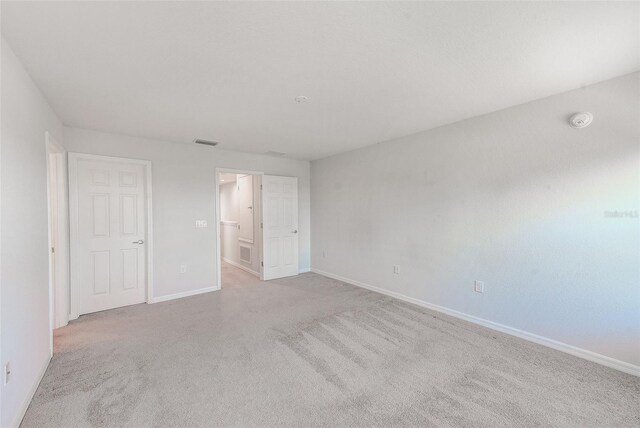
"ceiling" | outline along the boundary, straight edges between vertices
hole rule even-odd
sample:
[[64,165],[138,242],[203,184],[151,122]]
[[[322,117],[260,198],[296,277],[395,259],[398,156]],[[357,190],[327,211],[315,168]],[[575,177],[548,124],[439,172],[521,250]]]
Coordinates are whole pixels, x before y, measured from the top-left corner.
[[[192,144],[194,138],[220,141],[220,148],[259,153],[275,151],[297,159],[316,159],[461,120],[640,70],[639,2],[580,3],[572,2],[507,3],[473,2],[281,2],[1,2],[1,31],[65,125]],[[310,98],[304,103],[293,101],[299,94]]]

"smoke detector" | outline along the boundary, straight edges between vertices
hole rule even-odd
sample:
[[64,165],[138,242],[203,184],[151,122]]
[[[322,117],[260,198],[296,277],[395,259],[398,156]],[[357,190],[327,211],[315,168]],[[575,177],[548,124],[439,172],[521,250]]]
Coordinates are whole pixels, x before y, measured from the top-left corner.
[[264,153],[265,155],[272,156],[280,157],[285,155],[287,153],[275,151],[268,151]]
[[593,114],[588,112],[581,112],[579,113],[573,114],[569,120],[569,123],[572,128],[578,129],[587,127],[593,120]]

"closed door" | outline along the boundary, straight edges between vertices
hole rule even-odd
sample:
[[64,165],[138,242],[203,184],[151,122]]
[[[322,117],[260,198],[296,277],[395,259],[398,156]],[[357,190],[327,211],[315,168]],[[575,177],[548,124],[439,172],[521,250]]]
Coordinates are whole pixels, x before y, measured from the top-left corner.
[[283,277],[298,275],[298,183],[296,177],[285,177],[264,175],[262,179],[263,233],[263,279],[268,280]]
[[146,237],[147,225],[145,185],[145,165],[135,161],[119,160],[102,160],[98,157],[85,158],[74,155],[75,176],[70,178],[70,197],[77,205],[77,211],[72,206],[72,244],[73,248],[72,273],[77,282],[75,286],[77,293],[78,315],[146,302],[146,254],[147,250]]

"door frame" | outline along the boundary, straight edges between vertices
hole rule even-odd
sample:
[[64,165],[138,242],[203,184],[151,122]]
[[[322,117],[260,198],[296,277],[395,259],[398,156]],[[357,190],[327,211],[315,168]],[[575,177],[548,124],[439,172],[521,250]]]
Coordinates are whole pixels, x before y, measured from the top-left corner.
[[[69,249],[67,187],[67,158],[65,148],[47,131],[45,135],[45,143],[47,182],[48,237],[49,271],[49,302],[50,342],[51,353],[53,351],[53,330],[67,324],[69,317]],[[52,163],[55,163],[55,171],[52,170]],[[52,203],[54,197],[56,203]]]
[[[265,172],[219,167],[221,168],[215,168],[215,202],[216,232],[216,255],[217,259],[216,264],[217,269],[216,290],[221,290],[222,286],[221,262],[222,258],[221,251],[221,229],[220,224],[221,220],[220,199],[220,193],[219,188],[220,184],[220,173],[225,173],[242,174],[263,176]],[[260,280],[263,280],[263,269],[261,264],[260,271]],[[261,222],[262,220],[262,203],[259,212]],[[262,248],[260,248],[260,259],[262,263]],[[262,227],[258,232],[262,235]]]
[[145,191],[147,224],[146,231],[147,253],[146,282],[146,303],[153,303],[153,234],[152,209],[152,162],[148,160],[69,152],[68,157],[69,185],[70,253],[70,309],[69,320],[78,319],[80,308],[79,300],[80,292],[80,287],[77,269],[73,269],[79,262],[78,238],[79,234],[78,228],[79,224],[78,171],[78,161],[83,160],[91,160],[111,162],[121,162],[139,164],[145,167]]

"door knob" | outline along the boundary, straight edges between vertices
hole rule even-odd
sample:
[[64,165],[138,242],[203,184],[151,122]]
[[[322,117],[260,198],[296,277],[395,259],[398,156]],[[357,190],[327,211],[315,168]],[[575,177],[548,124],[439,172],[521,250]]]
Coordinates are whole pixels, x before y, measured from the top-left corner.
[[293,233],[296,234],[298,233],[298,230],[294,230]]
[[132,242],[132,243],[137,244],[144,244],[144,241],[143,240],[140,240],[136,241]]

